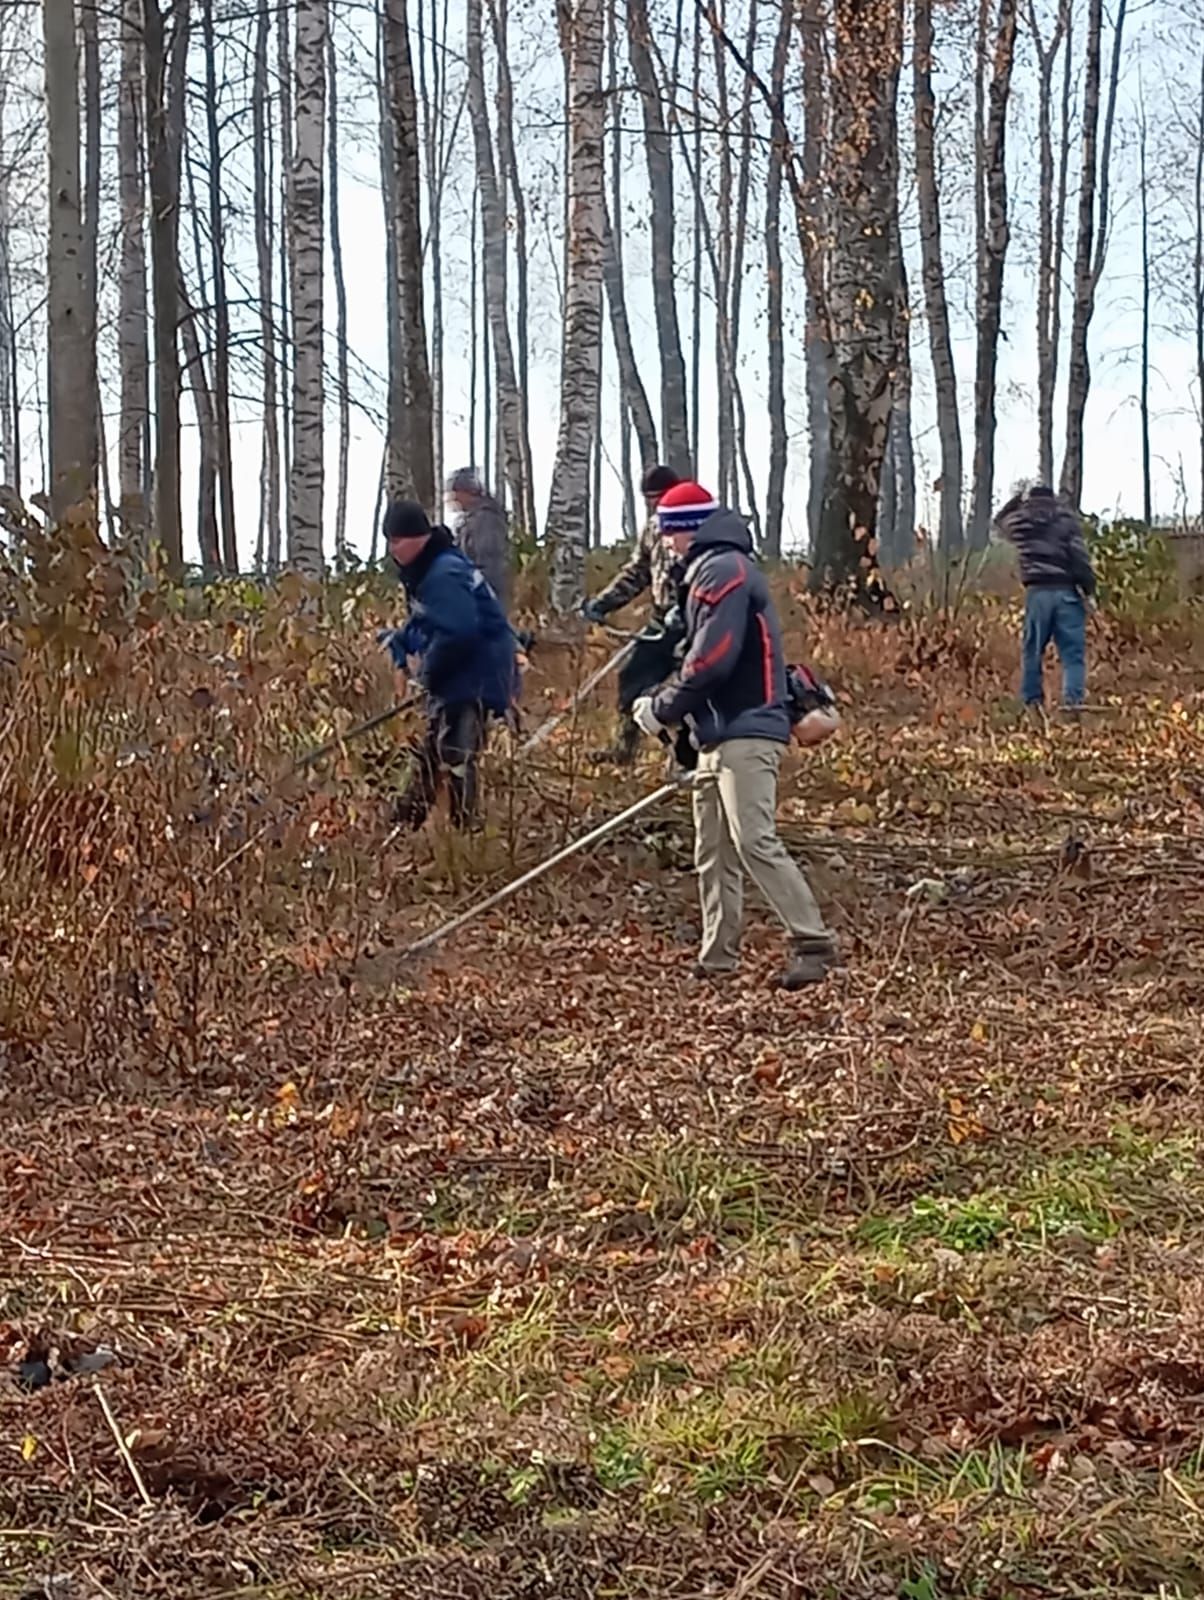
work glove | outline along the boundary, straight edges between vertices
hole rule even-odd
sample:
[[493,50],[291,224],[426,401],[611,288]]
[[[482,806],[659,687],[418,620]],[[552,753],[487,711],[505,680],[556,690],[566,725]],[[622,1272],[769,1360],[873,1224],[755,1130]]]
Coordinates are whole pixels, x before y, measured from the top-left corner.
[[598,599],[587,597],[583,602],[581,608],[581,615],[588,622],[594,624],[600,624],[604,621],[606,614]]
[[633,720],[642,731],[652,737],[658,738],[667,731],[665,726],[654,714],[652,696],[642,696],[634,702],[631,712]]

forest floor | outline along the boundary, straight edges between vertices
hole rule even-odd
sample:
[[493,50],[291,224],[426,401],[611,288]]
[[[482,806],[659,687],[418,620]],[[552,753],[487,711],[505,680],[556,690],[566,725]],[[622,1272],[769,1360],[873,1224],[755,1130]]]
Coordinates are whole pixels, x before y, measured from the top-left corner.
[[1204,675],[1157,640],[1108,647],[1083,727],[1022,724],[1007,697],[1014,626],[985,641],[948,629],[932,649],[837,640],[821,663],[855,695],[844,740],[790,766],[781,813],[840,931],[847,964],[820,989],[792,997],[770,988],[780,938],[753,904],[745,973],[724,988],[688,984],[695,916],[685,800],[480,921],[419,967],[395,954],[404,941],[658,781],[654,757],[636,777],[585,778],[558,746],[516,788],[497,773],[487,838],[462,849],[440,829],[392,840],[375,812],[357,812],[360,906],[405,893],[391,941],[339,943],[347,918],[298,896],[273,969],[243,1012],[203,1000],[185,1051],[162,1048],[161,1019],[134,981],[106,1034],[82,1018],[9,1045],[0,1091],[0,1593],[56,1600],[135,1596],[715,1600],[1199,1595],[1204,1581]]

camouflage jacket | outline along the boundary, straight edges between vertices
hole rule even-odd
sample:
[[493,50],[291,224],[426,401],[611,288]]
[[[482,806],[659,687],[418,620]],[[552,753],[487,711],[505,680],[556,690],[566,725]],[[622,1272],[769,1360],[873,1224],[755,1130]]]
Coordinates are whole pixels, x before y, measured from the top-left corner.
[[655,513],[649,519],[639,535],[633,557],[621,570],[610,584],[597,596],[595,604],[604,616],[624,607],[650,588],[653,611],[659,618],[674,605],[676,597],[671,571],[675,557],[672,548],[661,536]]

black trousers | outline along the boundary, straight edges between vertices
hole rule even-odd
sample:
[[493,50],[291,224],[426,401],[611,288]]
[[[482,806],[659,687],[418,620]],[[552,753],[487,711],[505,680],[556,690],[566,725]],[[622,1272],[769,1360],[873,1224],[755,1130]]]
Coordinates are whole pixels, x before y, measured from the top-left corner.
[[676,641],[672,635],[637,635],[633,651],[618,672],[618,707],[621,712],[628,713],[636,700],[658,687],[671,676],[675,665],[674,653]]
[[445,778],[449,789],[451,821],[456,828],[470,827],[475,815],[478,793],[478,765],[486,734],[486,713],[478,703],[441,706],[429,716],[424,734],[414,748],[415,768],[410,786],[396,804],[394,822],[416,830],[424,823],[436,801]]
[[[676,666],[676,646],[681,636],[672,634],[638,635],[632,653],[620,669],[618,679],[618,708],[628,719],[635,700],[650,693],[672,676]],[[683,770],[692,771],[696,765],[698,753],[685,728],[679,728],[672,737],[677,763]]]

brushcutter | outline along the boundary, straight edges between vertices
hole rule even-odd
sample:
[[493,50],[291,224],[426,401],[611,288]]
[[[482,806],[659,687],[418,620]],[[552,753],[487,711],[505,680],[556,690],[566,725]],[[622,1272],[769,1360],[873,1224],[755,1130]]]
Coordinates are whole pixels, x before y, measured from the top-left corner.
[[425,952],[482,915],[504,902],[563,862],[617,831],[624,825],[668,796],[690,786],[695,774],[679,772],[656,789],[620,813],[569,844],[486,898],[466,910],[407,948],[402,954],[408,956]]
[[520,746],[520,753],[524,754],[544,744],[553,732],[593,690],[604,677],[624,664],[635,649],[637,636],[629,636],[616,652],[587,679],[585,683],[575,692],[565,706],[545,720]]

